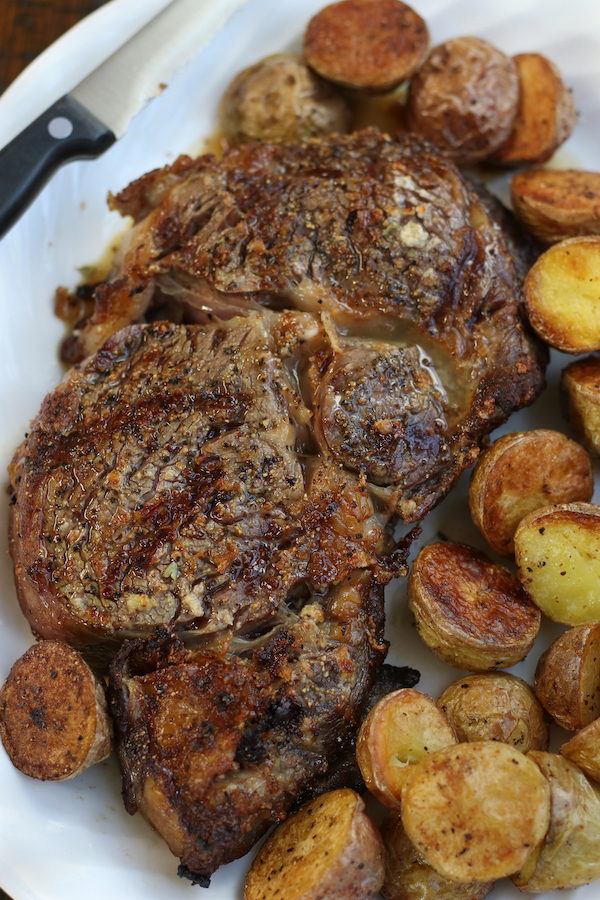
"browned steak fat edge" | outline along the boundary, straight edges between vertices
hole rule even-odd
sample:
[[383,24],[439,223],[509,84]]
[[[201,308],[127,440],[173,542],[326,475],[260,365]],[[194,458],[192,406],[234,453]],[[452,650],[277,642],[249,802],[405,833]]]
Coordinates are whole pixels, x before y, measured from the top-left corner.
[[[502,223],[489,202],[475,194],[452,163],[440,157],[429,145],[410,136],[391,140],[373,128],[349,135],[333,135],[299,145],[246,144],[227,152],[220,162],[209,155],[146,175],[112,199],[113,207],[138,216],[137,226],[125,238],[113,280],[98,290],[95,313],[75,340],[79,357],[95,351],[112,331],[140,315],[153,303],[156,310],[178,298],[186,315],[196,321],[206,318],[206,310],[224,318],[257,308],[294,309],[313,314],[323,323],[330,351],[313,363],[317,383],[304,399],[314,409],[316,430],[323,449],[350,470],[363,472],[407,523],[422,518],[476,459],[483,439],[515,410],[533,401],[542,389],[545,358],[521,321],[519,283],[526,263],[519,254],[517,275]],[[373,402],[358,412],[361,392]]]
[[131,814],[140,809],[182,861],[178,872],[205,886],[217,866],[242,856],[271,824],[285,818],[286,811],[322,777],[341,746],[354,736],[359,711],[385,654],[383,639],[383,589],[368,572],[357,572],[319,598],[313,597],[299,610],[288,610],[285,623],[275,627],[259,640],[234,640],[226,654],[186,649],[177,636],[165,634],[149,640],[126,642],[111,666],[110,700],[123,776],[126,807]]

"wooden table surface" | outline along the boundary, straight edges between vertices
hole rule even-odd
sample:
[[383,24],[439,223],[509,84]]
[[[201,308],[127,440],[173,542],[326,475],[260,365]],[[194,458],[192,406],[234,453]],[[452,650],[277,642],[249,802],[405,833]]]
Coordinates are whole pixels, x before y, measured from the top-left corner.
[[[0,0],[0,92],[1,94],[25,67],[32,60],[56,39],[86,15],[103,5],[108,0]],[[0,900],[12,900],[5,892],[0,887]],[[0,883],[2,883],[2,875],[0,871]]]

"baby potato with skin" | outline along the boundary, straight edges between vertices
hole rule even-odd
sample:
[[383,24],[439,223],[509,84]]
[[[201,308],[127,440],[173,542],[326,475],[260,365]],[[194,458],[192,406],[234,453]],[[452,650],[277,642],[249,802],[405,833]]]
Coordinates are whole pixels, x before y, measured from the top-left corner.
[[511,197],[513,209],[516,216],[525,228],[546,244],[552,244],[571,237],[600,234],[600,174],[576,170],[533,170],[518,174],[511,181]]
[[394,809],[400,809],[402,789],[407,779],[411,768],[429,753],[457,742],[457,737],[445,714],[430,696],[414,689],[400,689],[381,699],[371,711],[361,726],[356,747],[357,760],[366,786],[384,805]]
[[402,794],[402,822],[408,837],[431,866],[448,879],[467,882],[476,879],[483,882],[510,875],[520,869],[535,846],[542,841],[547,831],[550,815],[550,791],[547,781],[533,762],[519,751],[500,742],[486,741],[460,744],[429,755],[413,769]]
[[596,718],[593,722],[582,729],[560,748],[560,752],[564,757],[580,767],[587,776],[595,781],[600,782],[600,718]]
[[528,432],[517,432],[503,436],[482,453],[473,471],[469,492],[469,505],[473,521],[492,549],[501,555],[512,556],[514,552],[514,534],[519,523],[527,514],[542,507],[571,502],[591,500],[593,492],[593,472],[590,459],[584,448],[559,432],[546,429],[539,429]]
[[588,624],[572,628],[556,640],[539,659],[535,675],[535,692],[539,700],[558,725],[568,731],[578,731],[600,717],[600,624]]
[[500,741],[515,747],[524,753],[534,750],[546,750],[548,745],[548,729],[544,719],[544,712],[532,689],[524,681],[509,673],[492,672],[469,675],[451,684],[440,697],[438,703],[446,714],[460,742],[472,742],[486,740]]
[[220,125],[231,147],[255,140],[284,144],[305,141],[314,137],[322,137],[333,132],[346,133],[349,129],[351,114],[347,101],[337,89],[310,70],[299,58],[289,54],[278,54],[265,59],[239,73],[226,90],[220,106]]
[[600,621],[600,507],[591,503],[571,503],[540,509],[526,516],[517,527],[514,539],[518,576],[528,595],[538,608],[554,621],[571,626]]
[[512,666],[525,657],[534,643],[540,624],[540,614],[510,572],[490,560],[485,554],[465,545],[441,542],[429,545],[420,551],[411,570],[408,586],[409,604],[415,616],[418,632],[425,644],[437,655],[457,668],[475,671],[484,671]]
[[561,408],[564,416],[583,445],[596,456],[600,456],[600,357],[590,356],[584,359],[575,361],[564,368],[561,374],[560,387]]

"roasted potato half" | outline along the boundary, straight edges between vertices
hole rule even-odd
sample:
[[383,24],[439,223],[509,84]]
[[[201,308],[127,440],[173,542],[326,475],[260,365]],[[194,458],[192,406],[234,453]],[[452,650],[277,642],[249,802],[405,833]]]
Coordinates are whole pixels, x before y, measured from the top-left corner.
[[591,500],[593,492],[593,473],[590,459],[584,448],[559,432],[545,429],[538,429],[527,432],[518,432],[501,437],[481,455],[473,471],[469,493],[469,505],[473,521],[492,549],[502,555],[514,555],[513,537],[518,524],[527,514],[542,507],[570,502]]
[[527,275],[524,286],[525,307],[530,323],[540,336],[552,346],[567,353],[578,354],[600,349],[600,237],[585,236],[567,239],[551,247],[540,256]]
[[544,712],[532,689],[524,681],[508,673],[490,672],[465,676],[451,684],[440,697],[438,702],[454,729],[460,742],[473,742],[487,740],[499,741],[510,745],[525,753],[531,750],[545,750],[548,745],[548,729],[544,719]]
[[563,756],[581,768],[586,775],[596,781],[600,783],[600,717],[596,719],[580,731],[561,747],[560,751]]
[[559,70],[550,60],[538,53],[524,53],[514,57],[519,79],[519,103],[513,130],[506,141],[493,156],[494,161],[506,166],[519,166],[531,164],[540,164],[547,161],[572,132],[577,116],[571,93],[563,83]]
[[560,395],[563,414],[584,446],[596,455],[600,457],[600,357],[589,356],[581,360],[574,361],[562,370],[560,384]]
[[314,900],[327,897],[327,900],[347,900],[350,896],[362,900],[371,900],[378,892],[384,880],[384,849],[379,831],[365,813],[365,806],[360,796],[347,788],[324,794],[304,805],[273,832],[262,847],[251,866],[246,878],[244,898],[250,900]]
[[410,84],[407,109],[410,129],[434,142],[442,152],[460,165],[474,163],[484,159],[501,146],[512,130],[518,106],[519,92],[517,68],[513,60],[489,43],[477,37],[462,37],[449,40],[436,47]]
[[112,723],[109,717],[103,685],[77,651],[64,642],[44,641],[31,647],[13,666],[0,694],[0,738],[13,764],[24,774],[44,781],[60,781],[73,778],[109,755],[112,748]]
[[512,879],[521,890],[533,893],[540,893],[556,889],[571,888],[586,884],[600,877],[600,790],[589,782],[582,771],[574,764],[559,755],[536,751],[529,754],[527,758],[536,764],[547,780],[550,791],[550,823],[544,842],[534,851],[521,870]]
[[400,816],[394,812],[390,812],[381,829],[385,850],[385,880],[381,892],[385,900],[426,900],[430,898],[437,900],[482,900],[490,893],[494,886],[494,882],[480,882],[460,883],[446,878],[429,865],[417,848],[411,842],[405,832]]
[[298,58],[290,54],[278,54],[265,59],[239,73],[226,90],[220,106],[220,125],[229,144],[234,146],[253,140],[267,141],[277,143],[296,143],[335,132],[345,133],[349,129],[351,113],[347,101],[336,88],[316,75]]
[[515,552],[519,578],[529,596],[540,610],[553,620],[571,626],[600,621],[600,507],[590,503],[572,503],[537,510],[525,517],[518,526],[514,536]]
[[535,675],[535,692],[540,702],[558,725],[568,731],[578,731],[589,724],[600,716],[600,624],[588,624],[572,628],[556,640],[539,659]]
[[309,66],[325,79],[345,87],[375,92],[387,92],[412,76],[426,58],[430,47],[429,32],[423,19],[409,6],[398,0],[344,0],[327,6],[311,19],[304,37],[304,53]]
[[430,696],[414,689],[401,689],[390,694],[378,702],[361,725],[356,748],[357,759],[367,788],[385,805],[393,809],[400,809],[402,788],[406,781],[411,767],[417,763],[429,752],[457,743],[457,737],[445,714]]
[[408,584],[409,603],[414,614],[419,634],[427,646],[448,663],[458,668],[474,671],[481,671],[512,666],[525,657],[531,648],[539,629],[540,615],[514,577],[503,567],[492,562],[485,554],[464,545],[449,543],[434,543],[421,550],[413,565]]
[[513,211],[524,227],[544,243],[552,244],[571,237],[600,234],[600,174],[575,170],[534,170],[518,174],[511,180],[511,192]]
[[536,845],[544,839],[550,818],[550,788],[536,764],[519,751],[503,743],[486,741],[460,744],[429,755],[412,770],[402,795],[402,822],[408,836],[430,865],[447,878],[458,881],[491,881],[518,871]]

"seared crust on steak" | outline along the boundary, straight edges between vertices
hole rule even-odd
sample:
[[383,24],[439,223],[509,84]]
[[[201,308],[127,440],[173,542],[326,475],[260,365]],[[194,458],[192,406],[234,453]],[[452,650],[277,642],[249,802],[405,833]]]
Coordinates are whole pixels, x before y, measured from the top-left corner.
[[[543,386],[544,358],[535,339],[522,327],[520,289],[511,254],[492,210],[469,186],[452,163],[440,157],[428,144],[409,136],[392,140],[372,128],[350,135],[338,135],[285,147],[253,142],[230,151],[218,162],[211,156],[182,161],[161,172],[150,173],[111,200],[114,208],[139,214],[138,225],[125,237],[114,279],[97,290],[96,312],[69,348],[79,358],[96,349],[115,328],[143,314],[153,300],[159,305],[175,295],[183,302],[186,316],[203,321],[208,310],[224,318],[261,307],[294,309],[329,318],[329,374],[320,364],[319,377],[338,378],[347,338],[365,338],[380,360],[363,370],[364,384],[375,383],[398,394],[383,417],[373,406],[361,420],[361,435],[351,434],[343,423],[317,422],[329,453],[352,470],[365,473],[374,484],[388,486],[386,500],[407,522],[419,520],[453,486],[462,471],[476,459],[485,436],[517,409],[533,401]],[[433,392],[424,386],[423,367],[431,368]]]
[[[72,371],[48,398],[12,465],[11,549],[20,604],[37,636],[67,640],[84,651],[114,652],[125,637],[150,635],[158,625],[196,634],[254,631],[299,590],[315,590],[339,583],[356,569],[377,565],[385,542],[385,517],[376,515],[371,499],[356,477],[323,458],[297,455],[309,416],[279,356],[268,314],[256,314],[209,326],[136,325],[116,334],[96,355]],[[285,328],[278,320],[278,340],[285,341]],[[392,573],[380,569],[380,578],[388,581]]]
[[257,649],[244,650],[243,641],[232,645],[237,651],[219,655],[201,650],[187,651],[175,636],[125,643],[111,667],[110,700],[123,776],[126,807],[130,813],[141,810],[181,860],[180,873],[204,885],[219,865],[243,855],[271,824],[284,818],[288,809],[320,778],[324,780],[330,761],[356,731],[358,714],[385,653],[383,641],[383,590],[368,572],[358,573],[296,612],[288,611],[286,622],[268,632]]

